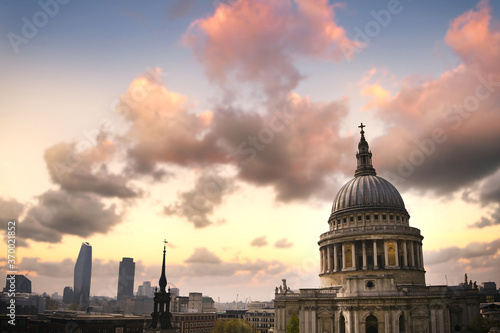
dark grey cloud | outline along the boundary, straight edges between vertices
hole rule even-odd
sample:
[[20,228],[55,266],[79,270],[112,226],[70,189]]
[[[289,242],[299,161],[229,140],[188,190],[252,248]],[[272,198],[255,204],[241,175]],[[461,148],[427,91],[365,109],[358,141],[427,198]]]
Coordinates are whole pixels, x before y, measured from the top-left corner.
[[193,188],[184,192],[178,192],[178,198],[176,202],[168,206],[164,206],[164,213],[168,215],[177,215],[185,218],[197,228],[201,228],[206,227],[215,223],[221,224],[225,221],[220,219],[215,221],[210,216],[213,215],[215,207],[220,206],[223,202],[225,196],[235,191],[234,181],[229,176],[223,176],[215,170],[213,171],[204,171],[199,175]]
[[73,193],[62,190],[50,190],[37,197],[39,202],[28,210],[26,216],[19,225],[18,230],[18,236],[25,239],[54,243],[60,242],[63,235],[68,234],[83,237],[87,237],[97,233],[107,233],[114,226],[121,222],[123,215],[117,212],[116,204],[112,204],[107,207],[102,203],[100,197],[93,194],[85,193]]
[[288,241],[288,239],[284,238],[279,240],[274,244],[275,248],[289,248],[293,246],[293,243]]
[[258,237],[252,240],[250,244],[251,246],[260,247],[266,246],[268,243],[266,236],[261,236],[263,237]]
[[21,203],[14,199],[5,199],[0,197],[0,221],[5,222],[5,226],[7,222],[12,220],[17,221],[19,218],[24,209],[24,204]]
[[46,150],[44,156],[51,179],[63,189],[72,192],[84,192],[95,193],[101,196],[108,197],[116,197],[124,199],[134,198],[142,195],[142,191],[129,185],[129,181],[125,176],[113,174],[109,172],[106,164],[113,156],[115,148],[111,142],[107,140],[105,135],[101,133],[101,137],[97,138],[95,142],[84,141],[81,149],[77,143],[59,143],[51,147]]
[[425,264],[431,266],[437,264],[453,261],[459,261],[462,259],[469,260],[479,258],[483,260],[494,257],[500,250],[500,239],[497,239],[491,242],[472,242],[461,248],[462,247],[455,246],[432,251],[426,251],[425,260]]
[[500,250],[500,238],[489,242],[472,242],[463,247],[454,246],[432,251],[424,251],[424,260],[427,272],[426,279],[428,284],[446,284],[446,278],[449,284],[457,284],[463,281],[464,274],[468,273],[470,280],[477,280],[479,283],[487,281],[496,281],[500,275],[500,257],[498,254]]

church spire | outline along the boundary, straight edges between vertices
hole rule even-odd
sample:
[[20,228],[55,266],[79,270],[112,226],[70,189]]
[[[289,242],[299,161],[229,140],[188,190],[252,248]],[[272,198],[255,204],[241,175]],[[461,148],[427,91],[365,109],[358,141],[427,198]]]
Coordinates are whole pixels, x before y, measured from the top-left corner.
[[165,271],[165,264],[166,248],[166,244],[168,243],[165,239],[164,241],[163,260],[162,266],[162,270],[161,275],[159,280],[160,292],[161,293],[166,293],[166,289],[167,281]]
[[369,146],[365,138],[364,134],[364,130],[363,130],[366,126],[361,123],[361,125],[357,127],[361,128],[360,132],[361,136],[360,141],[358,145],[358,153],[356,154],[357,162],[357,168],[355,172],[355,177],[367,175],[376,175],[376,172],[372,165],[372,154],[369,150]]

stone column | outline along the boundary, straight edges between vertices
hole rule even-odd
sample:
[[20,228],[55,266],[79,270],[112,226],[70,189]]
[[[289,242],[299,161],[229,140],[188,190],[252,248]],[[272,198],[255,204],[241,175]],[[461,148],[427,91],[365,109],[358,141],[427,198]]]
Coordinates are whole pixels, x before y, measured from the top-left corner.
[[355,248],[355,244],[356,243],[352,242],[352,258],[353,268],[356,269],[357,269],[356,261],[356,257],[355,252],[356,252]]
[[360,333],[359,326],[359,311],[355,310],[354,311],[354,333]]
[[408,264],[407,253],[408,255],[407,246],[407,242],[405,239],[403,242],[403,264],[404,268],[408,268]]
[[387,308],[384,312],[385,316],[384,320],[385,328],[385,333],[390,333],[390,329],[391,323],[390,325],[389,311]]
[[422,245],[420,242],[419,247],[420,251],[418,252],[420,252],[420,256],[421,268],[424,269],[424,261],[423,252]]
[[338,261],[337,254],[338,256],[337,249],[338,245],[336,244],[332,245],[334,246],[334,270],[335,272],[338,271]]
[[330,273],[331,271],[331,248],[329,245],[327,248],[327,273]]
[[377,250],[377,241],[375,240],[373,240],[373,248],[374,254],[373,258],[374,262],[374,269],[378,269],[378,265]]
[[312,310],[311,308],[311,314],[312,328],[311,332],[317,332],[317,320],[316,311],[314,307]]
[[414,241],[410,241],[410,267],[413,268],[415,267],[415,260]]
[[398,241],[396,240],[394,241],[395,245],[395,259],[396,259],[395,261],[396,267],[399,267],[400,263],[399,262],[399,250]]
[[342,269],[343,271],[346,267],[345,256],[345,245],[346,244],[342,243]]
[[367,259],[366,246],[366,242],[364,239],[362,242],[362,249],[363,261],[363,265],[362,269],[365,270],[367,269]]
[[389,267],[388,266],[388,254],[387,241],[384,241],[384,252],[385,264],[385,268]]
[[417,262],[416,264],[417,268],[421,269],[421,261],[420,254],[419,243],[415,243],[415,250]]

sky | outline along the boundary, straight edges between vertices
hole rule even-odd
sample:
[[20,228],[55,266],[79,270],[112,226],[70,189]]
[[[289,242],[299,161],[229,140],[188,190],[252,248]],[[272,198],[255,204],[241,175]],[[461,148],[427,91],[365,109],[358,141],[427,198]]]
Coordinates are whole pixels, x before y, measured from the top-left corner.
[[184,295],[196,291],[222,302],[238,300],[270,300],[283,277],[292,289],[319,287],[319,235],[327,231],[332,202],[341,186],[354,176],[360,122],[364,124],[377,174],[391,182],[400,191],[410,216],[410,225],[422,231],[427,285],[459,284],[466,273],[473,282],[500,281],[500,4],[492,1],[405,1],[335,2],[323,0],[179,0],[139,2],[134,1],[0,0],[0,219],[5,237],[0,249],[0,282],[7,273],[7,221],[16,221],[16,270],[32,280],[33,292],[62,293],[65,286],[72,286],[74,265],[82,242],[90,242],[93,252],[91,295],[116,296],[119,263],[123,257],[134,257],[136,268],[134,290],[146,280],[157,286],[164,238],[167,242],[167,281]]

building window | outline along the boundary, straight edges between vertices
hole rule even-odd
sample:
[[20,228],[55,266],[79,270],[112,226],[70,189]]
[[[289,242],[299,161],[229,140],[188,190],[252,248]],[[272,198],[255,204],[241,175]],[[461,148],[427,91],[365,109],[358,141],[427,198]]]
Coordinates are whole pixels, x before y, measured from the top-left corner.
[[383,214],[382,217],[383,220],[386,220],[387,218],[386,214]]
[[397,221],[400,221],[400,216],[398,214],[396,217]]
[[350,220],[351,223],[352,221],[353,223],[354,219],[351,215]]
[[394,215],[390,215],[390,219],[391,221],[394,220]]
[[357,218],[358,222],[362,220],[362,216],[358,215]]
[[368,221],[370,220],[370,215],[366,215],[365,219]]
[[345,217],[343,220],[343,223],[346,223],[347,221],[347,219]]
[[375,214],[374,217],[375,220],[378,220],[379,219],[379,215],[377,214]]

